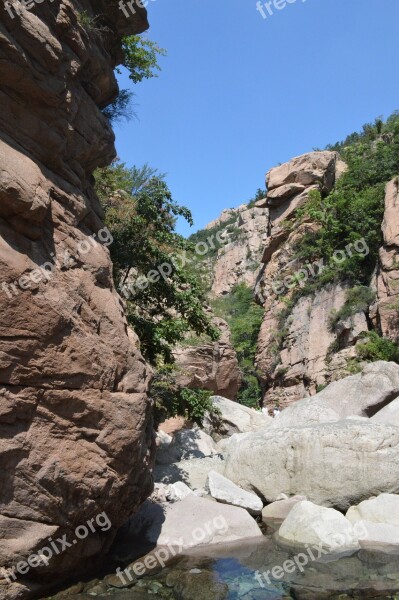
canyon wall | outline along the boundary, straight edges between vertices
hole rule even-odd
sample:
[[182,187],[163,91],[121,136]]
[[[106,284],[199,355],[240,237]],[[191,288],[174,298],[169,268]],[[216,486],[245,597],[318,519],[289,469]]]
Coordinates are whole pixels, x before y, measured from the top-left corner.
[[268,234],[268,225],[269,221],[268,210],[261,199],[251,206],[244,204],[235,209],[227,209],[221,213],[219,218],[208,224],[206,229],[213,230],[223,229],[224,242],[210,266],[211,272],[211,295],[218,298],[231,292],[235,285],[244,283],[252,288],[255,284],[259,270],[260,262]]
[[199,342],[196,346],[190,345],[178,347],[174,352],[177,369],[177,382],[180,386],[195,389],[204,389],[210,391],[215,395],[219,395],[232,400],[236,399],[241,383],[241,376],[237,356],[231,341],[230,331],[227,322],[214,316],[213,323],[220,331],[220,338],[214,342],[203,343]]
[[76,539],[75,528],[105,512],[109,523],[52,558],[9,575],[0,570],[0,598],[22,598],[39,593],[43,586],[82,569],[109,546],[118,527],[129,517],[152,490],[150,469],[153,447],[150,404],[146,394],[151,372],[140,353],[136,337],[127,326],[122,302],[114,288],[108,246],[112,239],[103,227],[101,207],[93,189],[93,170],[110,162],[115,156],[114,135],[101,109],[115,99],[118,89],[113,70],[121,58],[121,35],[142,32],[148,27],[146,11],[136,6],[136,12],[126,19],[115,1],[54,0],[35,4],[29,10],[14,0],[0,8],[0,307],[1,314],[0,361],[1,398],[0,419],[0,521],[1,525],[0,566],[10,569],[25,561],[53,538]]
[[[375,294],[375,301],[369,310],[358,309],[332,326],[332,319],[345,307],[351,286],[343,283],[318,284],[312,293],[307,292],[298,298],[298,291],[308,283],[316,283],[323,272],[323,265],[318,261],[313,264],[304,264],[298,256],[298,242],[308,233],[314,232],[318,226],[308,217],[304,216],[297,220],[298,210],[307,203],[311,191],[318,190],[324,198],[333,188],[347,168],[337,152],[317,151],[300,156],[269,171],[266,178],[267,196],[250,206],[243,205],[236,209],[224,210],[220,217],[208,225],[207,230],[219,230],[228,242],[220,248],[211,266],[212,297],[227,295],[237,283],[245,283],[253,289],[256,301],[264,307],[264,317],[259,336],[256,360],[256,368],[262,387],[264,404],[270,408],[277,406],[283,408],[292,402],[313,394],[330,382],[348,376],[357,361],[356,346],[364,333],[373,329],[395,342],[399,339],[399,249],[398,216],[399,204],[398,179],[391,181],[386,187],[384,220],[382,224],[383,242],[370,288]],[[348,252],[367,251],[360,243],[359,248],[349,247]]]

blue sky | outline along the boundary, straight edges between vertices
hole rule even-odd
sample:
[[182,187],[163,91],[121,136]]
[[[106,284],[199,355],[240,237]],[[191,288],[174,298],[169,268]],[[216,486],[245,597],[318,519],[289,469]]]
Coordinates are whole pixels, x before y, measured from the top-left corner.
[[[399,50],[399,0],[297,0],[264,19],[256,9],[256,0],[155,0],[149,3],[150,30],[146,35],[167,50],[168,55],[160,60],[162,71],[159,77],[134,86],[137,119],[115,126],[118,156],[129,165],[148,163],[165,173],[175,201],[191,208],[195,222],[193,230],[180,221],[177,230],[185,235],[204,226],[224,209],[248,201],[263,184],[268,169],[295,156],[338,140],[380,115],[386,116],[399,107],[399,78],[397,74]],[[120,77],[121,88],[131,86],[125,74]]]

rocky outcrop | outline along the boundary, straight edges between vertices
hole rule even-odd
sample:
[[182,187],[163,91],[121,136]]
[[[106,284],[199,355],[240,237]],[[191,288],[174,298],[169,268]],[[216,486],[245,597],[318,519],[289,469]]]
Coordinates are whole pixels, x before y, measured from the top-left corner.
[[250,288],[254,287],[261,262],[264,247],[268,234],[268,209],[263,206],[261,201],[252,206],[242,205],[235,209],[230,209],[223,211],[220,217],[208,225],[206,229],[222,231],[224,241],[211,265],[212,273],[212,281],[211,294],[218,297],[228,294],[238,283],[246,283]]
[[386,186],[384,219],[382,225],[383,239],[384,243],[380,250],[376,276],[373,283],[377,293],[377,302],[370,313],[375,325],[382,333],[386,337],[397,343],[399,342],[399,217],[399,179],[395,178]]
[[283,494],[290,496],[299,494],[320,505],[346,510],[349,506],[383,492],[397,494],[399,490],[398,465],[399,426],[378,420],[378,415],[397,402],[399,379],[399,366],[394,363],[377,362],[366,366],[362,373],[333,383],[315,397],[304,399],[283,410],[281,414],[262,430],[234,435],[225,447],[225,469],[223,474],[244,489],[255,491],[268,502],[275,502]]
[[[128,330],[121,301],[114,288],[108,246],[113,240],[103,226],[101,208],[93,190],[93,169],[109,163],[115,155],[113,132],[100,110],[116,98],[117,85],[112,69],[119,63],[121,34],[142,32],[147,26],[146,11],[136,6],[136,14],[126,19],[115,2],[60,0],[35,4],[29,9],[14,1],[0,6],[0,199],[1,325],[0,356],[1,402],[0,507],[2,526],[1,566],[11,568],[48,543],[47,537],[62,538],[77,544],[26,570],[0,582],[0,598],[23,598],[41,582],[59,581],[69,573],[85,567],[92,558],[107,548],[118,527],[135,511],[151,490],[150,462],[153,446],[149,404],[146,394],[150,371],[139,352],[136,336]],[[85,539],[77,540],[74,529],[105,512],[111,526],[95,529]],[[80,19],[83,7],[89,21]],[[90,28],[90,19],[95,19],[96,28]]]
[[226,322],[222,319],[214,317],[213,321],[215,325],[221,332],[220,338],[216,341],[194,346],[185,346],[177,348],[174,352],[175,363],[177,368],[176,381],[181,387],[188,387],[194,389],[203,389],[208,390],[215,394],[224,396],[232,400],[236,399],[241,383],[241,374],[235,350],[231,342],[230,331]]
[[282,408],[307,395],[316,393],[318,387],[348,374],[346,368],[348,360],[356,355],[354,347],[361,333],[368,330],[367,316],[361,312],[343,321],[335,332],[331,327],[331,316],[342,308],[346,302],[347,288],[341,284],[330,285],[311,295],[304,296],[290,308],[290,302],[293,294],[322,274],[325,266],[320,262],[303,265],[296,255],[296,245],[303,236],[315,230],[315,225],[305,219],[293,227],[293,221],[298,211],[307,201],[312,190],[317,190],[323,195],[329,193],[346,167],[336,152],[325,151],[305,154],[269,171],[266,180],[268,189],[266,203],[269,208],[269,233],[262,258],[263,266],[258,277],[255,290],[258,301],[264,306],[265,314],[259,337],[258,351],[256,360],[263,387],[265,405],[270,407],[277,403]]
[[254,431],[262,429],[273,422],[273,419],[269,416],[252,408],[233,402],[225,398],[218,396],[214,396],[212,402],[214,411],[212,415],[206,415],[203,424],[204,430],[218,441],[222,438],[230,436],[236,433],[242,433]]
[[346,510],[350,505],[382,492],[399,493],[399,427],[348,419],[336,422],[304,427],[279,428],[269,427],[265,431],[243,434],[236,434],[227,448],[225,476],[244,489],[253,490],[265,498],[267,502],[274,502],[281,492],[289,495],[302,494],[316,504]]

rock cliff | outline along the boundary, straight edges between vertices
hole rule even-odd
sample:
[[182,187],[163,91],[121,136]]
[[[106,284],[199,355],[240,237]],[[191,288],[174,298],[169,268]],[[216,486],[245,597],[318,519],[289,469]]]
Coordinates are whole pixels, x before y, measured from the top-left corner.
[[252,206],[242,205],[235,209],[228,209],[222,212],[221,216],[206,227],[210,230],[223,230],[224,242],[211,265],[212,278],[211,292],[213,296],[220,297],[230,292],[238,283],[244,283],[253,288],[255,284],[261,259],[268,234],[268,209],[263,206],[263,202],[261,201]]
[[177,379],[178,384],[184,387],[204,389],[232,400],[236,399],[237,394],[240,387],[241,377],[236,353],[232,345],[230,333],[227,323],[222,319],[215,317],[213,320],[216,327],[218,327],[221,333],[219,340],[194,346],[178,347],[173,354],[178,368]]
[[[229,294],[237,283],[245,283],[252,288],[259,304],[264,307],[264,317],[259,336],[256,360],[257,372],[262,384],[264,405],[271,407],[277,404],[282,408],[294,401],[313,394],[328,383],[348,375],[357,355],[356,346],[364,333],[374,329],[393,342],[397,342],[399,333],[399,278],[398,261],[399,235],[397,230],[398,198],[398,182],[396,178],[387,185],[385,197],[385,213],[382,225],[383,243],[370,287],[370,297],[376,296],[370,310],[360,307],[332,325],[334,315],[344,315],[352,285],[338,281],[316,286],[312,293],[297,294],[308,283],[318,282],[328,264],[319,261],[305,264],[298,254],[298,243],[308,234],[316,232],[318,227],[308,215],[297,220],[298,211],[308,202],[311,192],[317,191],[325,198],[334,188],[336,183],[347,168],[337,151],[318,151],[303,155],[270,170],[266,175],[267,196],[252,205],[224,211],[218,219],[209,224],[207,229],[221,231],[227,243],[220,248],[211,267],[213,280],[211,295],[218,297]],[[353,253],[367,253],[368,249],[359,242],[358,246],[348,246],[345,251],[349,257]],[[336,255],[337,265],[343,256],[341,251]],[[251,262],[247,259],[252,247]]]
[[[0,577],[0,598],[23,598],[89,564],[91,558],[108,548],[117,528],[133,513],[151,490],[150,464],[153,446],[150,406],[146,393],[151,372],[139,352],[136,337],[128,328],[120,299],[113,286],[112,267],[107,246],[111,243],[110,233],[103,228],[101,208],[93,189],[93,169],[108,164],[115,155],[113,131],[100,110],[115,99],[118,87],[112,70],[120,61],[121,35],[143,32],[147,27],[146,11],[136,6],[136,12],[126,19],[115,2],[62,0],[34,4],[30,10],[14,0],[0,7],[0,252],[1,274],[0,309],[2,315],[0,349],[1,407],[0,411],[1,451],[0,519],[1,527],[0,565],[11,569],[48,544],[48,536],[78,541],[46,561]],[[98,527],[84,539],[76,540],[75,528],[105,512],[111,527]]]

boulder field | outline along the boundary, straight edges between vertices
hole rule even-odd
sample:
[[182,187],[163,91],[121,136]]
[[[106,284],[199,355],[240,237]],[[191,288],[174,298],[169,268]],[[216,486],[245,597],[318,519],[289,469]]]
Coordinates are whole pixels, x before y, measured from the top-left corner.
[[[222,512],[229,505],[256,520],[275,530],[278,542],[295,546],[318,543],[331,552],[346,553],[365,548],[387,551],[395,550],[399,540],[399,525],[396,521],[399,498],[399,428],[389,416],[396,413],[399,396],[399,365],[382,361],[366,365],[362,372],[331,384],[317,395],[294,403],[274,418],[221,397],[214,397],[213,402],[218,411],[217,418],[208,415],[204,422],[204,430],[184,428],[167,439],[163,433],[158,452],[161,464],[155,467],[156,490],[150,502],[153,512],[158,504],[167,508],[170,502],[177,502],[184,513],[184,502],[188,501],[197,521],[206,505],[213,510],[216,502]],[[158,532],[173,529],[168,516]],[[383,542],[388,526],[392,529]]]

